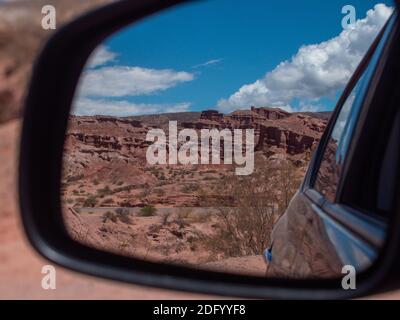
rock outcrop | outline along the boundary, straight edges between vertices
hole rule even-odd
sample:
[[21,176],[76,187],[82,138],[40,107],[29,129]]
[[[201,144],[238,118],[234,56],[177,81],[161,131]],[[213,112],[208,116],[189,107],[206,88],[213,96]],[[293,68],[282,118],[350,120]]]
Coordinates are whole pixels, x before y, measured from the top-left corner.
[[[149,165],[146,160],[146,153],[151,142],[146,141],[146,135],[153,127],[162,128],[168,136],[168,128],[163,115],[157,115],[155,119],[148,116],[139,120],[132,117],[124,118],[105,116],[71,116],[65,144],[63,191],[65,196],[77,206],[86,206],[85,201],[90,204],[95,200],[100,205],[108,206],[137,207],[155,203],[160,206],[173,207],[198,206],[198,190],[227,175],[230,169],[230,165],[203,165],[189,166]],[[311,113],[289,113],[280,109],[254,107],[249,110],[239,110],[226,115],[214,110],[208,110],[197,115],[168,115],[167,120],[178,121],[178,129],[190,128],[199,131],[203,129],[255,129],[256,156],[263,156],[263,161],[288,159],[299,168],[305,168],[311,153],[317,144],[327,123],[327,118],[319,114],[315,116]],[[223,161],[225,143],[220,143],[221,164]],[[160,122],[160,127],[154,125]]]
[[[312,113],[290,113],[278,108],[259,108],[251,107],[251,110],[238,110],[228,115],[224,115],[214,110],[209,110],[202,112],[199,120],[195,122],[184,122],[182,127],[200,130],[203,129],[228,129],[232,130],[237,129],[255,129],[256,151],[266,151],[274,146],[276,152],[282,152],[291,155],[298,155],[307,152],[311,152],[318,142],[327,124],[328,118],[319,115],[314,117]],[[267,151],[270,155],[271,150]]]

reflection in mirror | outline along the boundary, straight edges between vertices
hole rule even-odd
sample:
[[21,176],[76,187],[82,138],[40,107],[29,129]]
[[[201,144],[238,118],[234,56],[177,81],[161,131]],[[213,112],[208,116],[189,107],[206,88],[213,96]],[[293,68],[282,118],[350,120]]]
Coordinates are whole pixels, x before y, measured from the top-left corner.
[[[97,249],[151,261],[189,266],[195,268],[268,277],[339,277],[345,262],[342,255],[343,239],[300,199],[291,201],[301,183],[312,155],[326,126],[337,99],[363,55],[391,13],[389,0],[375,6],[375,1],[357,2],[358,21],[354,26],[344,31],[338,19],[342,6],[341,1],[289,3],[292,9],[287,11],[287,1],[253,1],[252,6],[246,1],[218,0],[179,6],[114,34],[94,51],[83,72],[70,117],[65,146],[63,177],[61,190],[66,229],[76,241]],[[365,267],[371,261],[367,259],[357,266]],[[311,11],[321,13],[310,18]]]
[[[343,147],[339,150],[339,143],[343,144],[346,139],[346,134],[350,134],[347,124],[349,123],[352,117],[351,113],[355,99],[358,85],[350,94],[346,101],[343,105],[335,124],[332,133],[325,150],[316,179],[314,188],[319,191],[328,200],[333,203],[335,201],[336,191],[338,186],[344,160],[345,154]],[[353,115],[354,118],[357,115]]]

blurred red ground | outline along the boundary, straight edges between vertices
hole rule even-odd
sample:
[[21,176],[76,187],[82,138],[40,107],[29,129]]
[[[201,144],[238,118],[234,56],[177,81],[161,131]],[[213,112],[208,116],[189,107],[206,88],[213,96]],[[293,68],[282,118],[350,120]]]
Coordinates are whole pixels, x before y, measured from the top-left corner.
[[44,290],[41,286],[42,275],[41,270],[43,266],[49,263],[35,252],[26,241],[19,219],[16,188],[16,170],[20,121],[15,120],[0,126],[0,262],[0,299],[180,299],[209,299],[214,297],[130,285],[126,285],[82,275],[57,267],[56,290]]

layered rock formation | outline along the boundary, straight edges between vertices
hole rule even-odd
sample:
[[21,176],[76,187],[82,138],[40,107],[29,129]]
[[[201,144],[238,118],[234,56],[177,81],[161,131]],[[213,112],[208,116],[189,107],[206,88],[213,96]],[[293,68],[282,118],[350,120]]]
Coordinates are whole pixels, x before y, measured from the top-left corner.
[[[314,115],[311,113],[290,113],[278,108],[258,108],[252,107],[251,110],[242,110],[236,111],[228,115],[224,115],[214,110],[203,111],[200,118],[197,122],[187,122],[183,123],[183,128],[202,129],[228,129],[232,130],[237,129],[255,129],[256,151],[264,151],[269,154],[272,152],[286,153],[290,155],[298,155],[307,152],[311,152],[318,142],[327,124],[329,114],[322,114]],[[276,151],[271,151],[272,147]]]
[[[146,152],[150,143],[145,140],[147,132],[158,124],[165,130],[166,124],[165,119],[178,121],[179,129],[190,128],[198,130],[205,129],[255,129],[256,156],[262,156],[265,161],[287,159],[303,170],[328,121],[328,114],[290,113],[280,109],[266,108],[252,108],[248,110],[239,110],[227,115],[222,114],[214,110],[205,111],[200,114],[170,115],[166,118],[161,115],[141,117],[120,118],[105,116],[71,116],[65,144],[63,190],[66,200],[78,207],[91,205],[102,206],[106,205],[131,207],[152,204],[163,206],[198,206],[198,190],[224,177],[229,171],[231,166],[223,165],[172,166],[166,165],[150,166],[146,160]],[[221,159],[223,159],[223,151],[224,143],[221,143]]]

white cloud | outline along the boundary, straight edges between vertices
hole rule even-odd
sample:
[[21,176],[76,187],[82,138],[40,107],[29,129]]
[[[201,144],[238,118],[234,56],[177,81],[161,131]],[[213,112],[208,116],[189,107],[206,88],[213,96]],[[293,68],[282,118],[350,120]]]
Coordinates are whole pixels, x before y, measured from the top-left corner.
[[164,113],[185,112],[189,110],[191,104],[186,102],[175,104],[155,104],[133,103],[126,101],[121,101],[102,99],[79,98],[74,103],[71,114],[83,116],[86,115],[98,115],[121,116],[121,117],[138,115],[151,114]]
[[82,75],[80,82],[78,91],[73,106],[72,113],[76,115],[96,115],[127,116],[174,112],[181,112],[188,111],[191,104],[187,102],[174,104],[162,103],[144,104],[146,103],[134,103],[124,100],[116,100],[115,98],[121,97],[147,95],[168,89],[180,84],[194,79],[194,75],[187,72],[165,69],[161,70],[138,67],[120,66],[107,66],[107,64],[115,61],[118,55],[105,46],[101,46],[94,51],[88,61],[86,70]]
[[110,51],[108,47],[103,45],[100,45],[91,55],[88,60],[87,65],[88,68],[94,68],[100,66],[107,64],[105,63],[113,62],[117,56],[117,54],[111,51]]
[[159,70],[157,69],[150,69],[139,67],[114,66],[110,67],[104,67],[97,69],[86,71],[82,77],[79,92],[79,96],[104,97],[116,97],[146,95],[174,87],[178,84],[194,80],[194,75],[190,73],[181,71],[180,72],[168,69]]
[[357,21],[353,28],[341,32],[339,36],[321,43],[301,47],[295,56],[288,60],[281,63],[273,70],[260,79],[250,84],[244,85],[227,99],[221,99],[218,103],[218,108],[222,111],[227,112],[235,109],[248,107],[252,105],[259,106],[289,106],[293,99],[298,99],[308,101],[314,100],[317,104],[319,98],[326,97],[332,97],[336,92],[344,87],[370,45],[392,12],[392,9],[383,4],[379,4],[367,12],[366,18]]
[[107,64],[116,60],[117,54],[113,52],[106,46],[101,46],[94,51],[88,61],[86,70],[82,75],[76,97],[73,106],[72,113],[76,115],[95,115],[128,116],[147,114],[152,114],[174,112],[184,112],[189,110],[191,104],[187,102],[179,103],[155,103],[151,104],[141,103],[135,103],[124,100],[117,100],[114,98],[145,95],[156,93],[174,87],[178,84],[194,80],[194,75],[187,72],[165,69],[161,70],[138,67],[120,66],[107,66]]
[[214,59],[210,60],[200,64],[198,64],[192,67],[194,68],[207,67],[205,66],[214,65],[219,63],[223,60],[221,59]]

